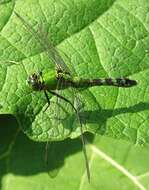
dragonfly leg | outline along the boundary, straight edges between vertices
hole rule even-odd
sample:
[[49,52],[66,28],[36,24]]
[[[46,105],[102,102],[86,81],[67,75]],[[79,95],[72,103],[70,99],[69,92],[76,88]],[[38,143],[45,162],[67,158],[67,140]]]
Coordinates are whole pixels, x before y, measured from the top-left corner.
[[47,102],[48,104],[44,110],[44,112],[47,110],[50,105],[50,100],[46,91],[45,89],[44,91],[45,96],[47,100]]
[[[46,91],[45,89],[44,91],[45,96],[47,100],[47,102],[48,104],[44,110],[44,112],[47,110],[50,105],[50,100]],[[40,70],[39,75],[40,76],[42,80],[42,84],[44,84],[44,81],[42,76],[42,72]]]
[[70,101],[64,97],[53,91],[49,91],[50,93],[58,97],[59,98],[60,98],[71,105],[75,112],[77,113],[77,111],[75,107],[74,106],[71,101]]

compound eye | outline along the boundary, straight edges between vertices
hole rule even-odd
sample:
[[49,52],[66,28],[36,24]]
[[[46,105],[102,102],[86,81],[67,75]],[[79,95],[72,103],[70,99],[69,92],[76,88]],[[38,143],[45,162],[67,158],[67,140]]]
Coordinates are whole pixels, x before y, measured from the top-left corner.
[[39,75],[38,75],[35,73],[31,74],[33,75],[28,76],[27,80],[25,81],[27,81],[27,85],[29,85],[32,89],[36,91],[40,89],[40,85],[41,83],[39,79]]

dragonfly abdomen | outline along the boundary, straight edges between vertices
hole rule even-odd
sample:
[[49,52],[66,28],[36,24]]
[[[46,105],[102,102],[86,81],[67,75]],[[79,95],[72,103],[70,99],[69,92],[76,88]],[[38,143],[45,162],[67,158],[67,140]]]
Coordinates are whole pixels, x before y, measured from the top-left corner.
[[124,87],[131,87],[136,85],[137,83],[137,81],[126,78],[109,78],[101,79],[103,78],[99,79],[82,79],[74,78],[71,85],[75,88],[86,88],[94,86],[109,86]]

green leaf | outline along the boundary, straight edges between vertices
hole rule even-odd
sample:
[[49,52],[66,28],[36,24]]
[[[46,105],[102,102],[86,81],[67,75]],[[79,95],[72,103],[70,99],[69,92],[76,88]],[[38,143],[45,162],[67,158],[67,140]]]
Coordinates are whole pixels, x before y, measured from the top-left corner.
[[[128,89],[112,87],[95,87],[79,92],[85,104],[84,109],[80,114],[82,114],[85,131],[110,136],[115,138],[128,140],[134,143],[147,144],[149,140],[148,131],[148,119],[149,114],[148,110],[149,106],[148,102],[149,98],[148,93],[148,63],[149,59],[148,38],[148,4],[145,0],[140,2],[119,0],[99,1],[72,1],[68,0],[62,1],[49,1],[45,0],[40,2],[35,0],[30,1],[28,0],[24,2],[16,0],[14,8],[14,1],[10,1],[0,5],[0,9],[6,9],[1,17],[0,54],[0,58],[1,62],[0,67],[0,86],[1,90],[0,95],[0,113],[10,114],[16,117],[20,126],[27,135],[32,139],[38,141],[45,141],[62,140],[69,137],[73,138],[77,137],[80,133],[79,125],[76,121],[76,116],[72,113],[66,114],[64,121],[59,124],[58,129],[58,135],[52,134],[56,129],[51,125],[50,110],[55,111],[55,105],[46,112],[43,111],[47,103],[43,93],[41,92],[33,92],[26,83],[26,79],[31,73],[39,71],[47,71],[51,69],[51,64],[45,52],[33,34],[28,31],[14,13],[14,9],[28,23],[37,31],[41,25],[43,30],[58,49],[69,67],[72,73],[84,78],[119,77],[128,77],[138,81],[138,86]],[[51,101],[56,100],[52,96]]]
[[[69,189],[75,190],[77,189],[94,190],[102,189],[107,190],[111,189],[118,190],[124,190],[128,189],[137,190],[139,189],[144,190],[149,188],[148,181],[148,176],[149,166],[148,162],[149,158],[149,153],[148,149],[138,146],[134,147],[131,143],[120,140],[115,140],[112,138],[102,137],[98,135],[95,139],[91,134],[86,137],[90,143],[87,147],[88,154],[91,173],[91,181],[89,185],[86,176],[86,171],[83,158],[81,141],[78,139],[72,140],[68,139],[61,142],[52,143],[53,147],[52,155],[50,147],[49,152],[48,168],[45,168],[44,158],[45,150],[45,143],[39,143],[29,140],[22,132],[19,128],[14,118],[7,115],[0,117],[0,121],[1,125],[0,130],[0,177],[1,181],[0,188],[1,190],[8,189],[8,190],[15,189],[24,190],[29,188],[32,189],[36,189],[40,190],[44,188],[45,190],[50,189],[58,190]],[[47,170],[51,175],[51,172],[58,175],[53,179],[48,175]]]
[[[1,114],[10,114],[16,117],[19,125],[9,116],[0,115],[0,178],[1,180],[0,189],[34,189],[102,189],[106,190],[111,189],[117,190],[122,189],[139,189],[143,190],[149,188],[148,181],[149,158],[148,147],[144,148],[139,146],[135,147],[130,143],[148,144],[148,119],[149,114],[148,110],[149,106],[148,85],[149,42],[148,37],[148,17],[149,3],[145,0],[93,0],[62,0],[64,1],[44,0],[40,1],[32,0],[20,1],[1,0],[0,5],[0,110]],[[41,92],[37,92],[33,93],[26,84],[26,80],[28,75],[39,70],[47,71],[51,69],[48,57],[39,44],[31,33],[25,29],[23,25],[15,15],[14,10],[19,13],[37,31],[41,23],[48,37],[57,48],[63,57],[73,74],[86,78],[103,77],[117,77],[126,76],[139,82],[136,87],[128,89],[120,89],[112,87],[96,87],[80,92],[81,97],[85,104],[84,111],[81,112],[86,130],[93,133],[111,136],[112,138],[98,135],[94,138],[91,134],[86,137],[89,143],[87,147],[91,174],[91,183],[89,184],[87,180],[81,142],[77,139],[73,140],[67,139],[60,142],[51,142],[48,155],[48,165],[45,169],[45,143],[36,143],[28,139],[20,129],[21,129],[33,140],[40,141],[55,140],[53,136],[48,135],[50,126],[49,114],[49,110],[43,115],[43,110],[46,105],[46,100],[44,96]],[[60,140],[70,137],[73,138],[80,134],[79,124],[70,122],[76,117],[72,114],[69,118],[65,120],[61,133],[59,133],[56,140]],[[114,140],[115,138],[131,141]],[[50,98],[53,102],[54,97]]]

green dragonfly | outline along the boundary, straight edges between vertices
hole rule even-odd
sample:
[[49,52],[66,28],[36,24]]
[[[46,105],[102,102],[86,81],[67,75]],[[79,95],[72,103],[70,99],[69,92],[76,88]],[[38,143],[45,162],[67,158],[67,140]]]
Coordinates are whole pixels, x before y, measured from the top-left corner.
[[[95,86],[106,86],[127,87],[125,88],[130,87],[137,85],[137,81],[136,80],[132,80],[128,78],[106,78],[88,79],[80,78],[76,76],[72,76],[72,75],[69,69],[60,55],[56,49],[43,33],[35,31],[33,27],[28,23],[19,14],[15,12],[15,14],[20,21],[22,22],[25,27],[31,34],[35,36],[36,39],[40,44],[43,49],[47,54],[49,58],[52,62],[56,68],[43,73],[42,72],[32,73],[32,74],[28,76],[27,82],[33,91],[40,91],[44,93],[47,101],[47,106],[45,110],[45,111],[49,108],[50,110],[50,105],[51,103],[47,93],[49,93],[54,96],[56,96],[58,100],[61,100],[65,102],[70,105],[74,112],[79,123],[82,143],[82,148],[84,155],[85,161],[88,180],[89,182],[90,180],[90,173],[84,138],[83,133],[84,133],[83,126],[82,118],[79,113],[79,108],[81,104],[80,100],[78,96],[78,90],[80,89],[84,89]],[[70,101],[69,99],[59,93],[66,89],[70,89],[73,93],[75,98],[74,102]]]

